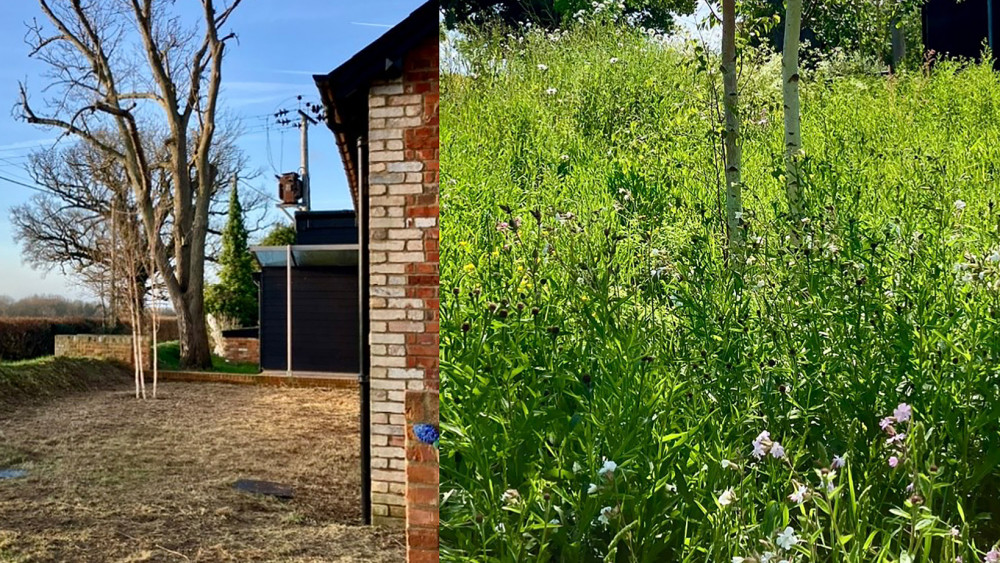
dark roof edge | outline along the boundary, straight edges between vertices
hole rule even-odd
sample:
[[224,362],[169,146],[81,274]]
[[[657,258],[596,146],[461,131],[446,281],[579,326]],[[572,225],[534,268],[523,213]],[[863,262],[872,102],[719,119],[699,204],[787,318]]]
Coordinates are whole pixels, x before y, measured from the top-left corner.
[[[372,81],[402,73],[402,57],[430,35],[437,35],[439,24],[438,4],[436,0],[428,0],[398,24],[329,73],[312,75],[320,94],[322,103],[327,110],[326,124],[334,134],[347,177],[355,209],[358,203],[358,170],[362,163],[357,162],[356,149],[353,145],[362,131],[350,136],[345,118],[340,113],[348,99],[363,89],[367,90]],[[363,109],[367,111],[367,99]]]
[[429,35],[438,33],[439,18],[436,0],[428,0],[403,20],[328,74],[313,75],[314,82],[319,86],[328,85],[332,86],[336,96],[349,95],[359,87],[379,78],[398,69],[394,67],[401,57]]

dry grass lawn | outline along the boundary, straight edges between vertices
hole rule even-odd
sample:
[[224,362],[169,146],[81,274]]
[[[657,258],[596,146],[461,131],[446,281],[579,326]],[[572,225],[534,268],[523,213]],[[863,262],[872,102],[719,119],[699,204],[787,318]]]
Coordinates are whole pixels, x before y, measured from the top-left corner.
[[[194,383],[162,383],[159,399],[140,403],[125,391],[91,391],[45,402],[0,410],[0,468],[28,469],[28,478],[0,481],[0,562],[45,561],[101,562],[190,561],[346,562],[351,561],[393,562],[404,560],[401,534],[360,526],[359,420],[357,392],[341,390],[293,389]],[[271,480],[294,486],[295,499],[281,501],[234,491],[232,483],[241,478]]]

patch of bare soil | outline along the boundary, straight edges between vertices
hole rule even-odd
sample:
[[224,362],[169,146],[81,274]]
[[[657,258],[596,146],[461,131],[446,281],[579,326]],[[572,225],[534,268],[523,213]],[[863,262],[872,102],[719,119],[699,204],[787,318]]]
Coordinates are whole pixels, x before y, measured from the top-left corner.
[[[257,561],[280,562],[393,562],[405,559],[401,533],[360,526],[360,487],[358,397],[356,391],[276,388],[199,383],[161,383],[160,398],[143,402],[122,391],[96,391],[0,411],[0,468],[28,469],[27,478],[0,481],[0,562],[54,561],[93,562]],[[240,478],[274,481],[294,486],[295,498],[286,502],[235,491],[231,485]]]

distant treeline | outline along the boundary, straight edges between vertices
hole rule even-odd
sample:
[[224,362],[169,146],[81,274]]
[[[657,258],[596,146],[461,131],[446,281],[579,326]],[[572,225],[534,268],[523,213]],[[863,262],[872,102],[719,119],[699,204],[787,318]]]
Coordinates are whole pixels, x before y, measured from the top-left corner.
[[56,295],[36,295],[18,299],[5,295],[0,295],[0,317],[30,317],[53,318],[100,318],[104,316],[105,310],[99,303],[80,300],[72,300]]
[[[0,295],[0,317],[37,318],[108,318],[111,312],[105,304],[77,299],[73,300],[57,295],[36,295],[18,299],[5,295]],[[163,317],[171,317],[175,314],[170,306],[164,302],[156,312]]]

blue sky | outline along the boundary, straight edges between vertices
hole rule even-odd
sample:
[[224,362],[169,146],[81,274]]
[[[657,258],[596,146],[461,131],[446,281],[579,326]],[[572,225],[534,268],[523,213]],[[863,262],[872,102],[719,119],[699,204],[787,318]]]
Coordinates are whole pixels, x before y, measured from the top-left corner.
[[[241,119],[245,133],[238,142],[250,159],[250,166],[261,174],[252,184],[268,194],[276,193],[275,171],[296,171],[299,159],[299,131],[274,126],[272,114],[280,108],[297,109],[296,95],[304,95],[303,101],[318,102],[318,94],[311,75],[328,73],[422,4],[424,0],[244,0],[227,26],[238,34],[238,42],[230,42],[224,65],[221,105]],[[45,82],[41,75],[45,67],[27,57],[28,48],[23,41],[26,29],[24,24],[33,18],[44,19],[37,4],[29,0],[3,3],[0,15],[0,107],[7,111],[0,112],[0,177],[30,183],[22,167],[30,150],[51,145],[58,133],[15,121],[11,111],[17,98],[17,81],[27,79],[30,91],[38,92]],[[0,293],[17,297],[43,293],[87,297],[74,283],[55,272],[45,274],[22,264],[21,249],[13,240],[9,219],[10,207],[27,201],[33,192],[29,189],[0,179]],[[312,205],[314,209],[342,209],[351,207],[346,180],[331,131],[322,125],[310,129],[310,164],[312,180]],[[195,19],[194,2],[184,0],[186,14]],[[270,213],[275,222],[283,220],[280,211]]]

